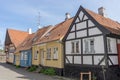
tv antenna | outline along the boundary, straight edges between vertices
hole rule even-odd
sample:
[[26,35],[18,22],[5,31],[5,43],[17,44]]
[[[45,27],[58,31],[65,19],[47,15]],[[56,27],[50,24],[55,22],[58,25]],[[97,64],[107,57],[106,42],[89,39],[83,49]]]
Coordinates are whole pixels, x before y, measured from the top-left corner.
[[40,17],[40,12],[38,12],[38,23],[37,24],[38,28],[41,28],[40,24],[40,20],[41,16]]

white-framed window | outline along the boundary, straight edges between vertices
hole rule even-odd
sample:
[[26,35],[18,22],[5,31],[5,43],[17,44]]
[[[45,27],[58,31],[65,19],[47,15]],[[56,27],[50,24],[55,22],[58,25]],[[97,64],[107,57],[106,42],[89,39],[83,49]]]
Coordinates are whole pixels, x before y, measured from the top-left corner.
[[84,53],[87,54],[94,54],[95,53],[94,44],[94,38],[90,38],[88,39],[84,39],[85,48],[84,46],[85,50]]
[[48,48],[47,51],[47,59],[51,59],[51,48]]
[[79,53],[79,41],[74,41],[72,42],[71,43],[71,47],[72,45],[71,50],[72,50],[71,53]]
[[37,60],[38,58],[38,53],[39,53],[37,49],[34,54],[34,59]]
[[87,39],[85,39],[84,41],[85,47],[85,51],[83,52],[87,54],[88,52],[89,54],[89,44]]
[[56,48],[53,48],[53,59],[58,59],[58,47],[54,47]]
[[74,42],[71,42],[72,48],[71,46],[72,50],[71,48],[72,51],[70,52],[75,53],[75,49]]
[[77,41],[76,44],[76,53],[79,53],[79,41]]
[[24,60],[28,60],[28,56],[26,51],[24,54]]
[[108,49],[107,47],[108,51],[108,52],[112,52],[111,45],[111,40],[109,39],[107,39],[107,45]]
[[24,57],[23,52],[22,51],[21,54],[21,60],[24,60],[23,56]]

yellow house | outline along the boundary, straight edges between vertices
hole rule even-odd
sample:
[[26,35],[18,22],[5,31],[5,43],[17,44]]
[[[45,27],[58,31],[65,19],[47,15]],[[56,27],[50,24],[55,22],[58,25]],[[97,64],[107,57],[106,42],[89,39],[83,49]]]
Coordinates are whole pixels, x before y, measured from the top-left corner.
[[14,64],[18,66],[20,66],[20,53],[18,52],[16,53],[15,54],[15,60]]
[[73,18],[69,18],[71,19],[68,19],[56,25],[45,34],[44,35],[41,39],[41,37],[39,37],[38,41],[36,41],[33,45],[32,49],[33,53],[33,61],[35,64],[36,65],[40,65],[46,67],[50,67],[55,68],[56,71],[58,75],[62,75],[62,73],[64,66],[64,55],[63,57],[64,53],[63,43],[62,41],[71,24],[71,23],[73,20]]
[[40,64],[40,57],[39,59],[40,55],[39,50],[39,46],[34,44],[36,44],[37,41],[38,43],[40,38],[41,39],[48,31],[52,29],[52,26],[48,26],[43,28],[42,28],[38,30],[37,31],[35,34],[34,38],[33,39],[32,53],[32,65],[34,65],[39,66]]

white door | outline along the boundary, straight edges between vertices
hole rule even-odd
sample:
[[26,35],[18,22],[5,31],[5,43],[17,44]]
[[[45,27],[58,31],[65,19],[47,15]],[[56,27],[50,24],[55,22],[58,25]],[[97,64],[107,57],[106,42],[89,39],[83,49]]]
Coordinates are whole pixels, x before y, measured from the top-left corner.
[[44,50],[42,49],[40,50],[41,60],[41,65],[44,65]]

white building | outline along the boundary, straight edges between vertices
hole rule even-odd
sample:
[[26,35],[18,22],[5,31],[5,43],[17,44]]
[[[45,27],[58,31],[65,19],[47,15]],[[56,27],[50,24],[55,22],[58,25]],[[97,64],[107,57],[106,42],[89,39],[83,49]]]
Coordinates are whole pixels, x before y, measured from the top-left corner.
[[[108,18],[107,19],[104,13],[104,8],[102,7],[98,9],[98,14],[91,11],[80,6],[80,7],[77,13],[74,18],[73,22],[72,23],[64,40],[65,42],[65,75],[70,75],[76,73],[79,75],[81,75],[77,73],[80,73],[82,70],[83,72],[90,71],[96,73],[100,71],[99,69],[101,69],[101,66],[108,68],[112,66],[118,66],[120,63],[120,59],[119,61],[120,55],[120,23],[119,23]],[[72,76],[76,76],[78,75],[74,75]]]

